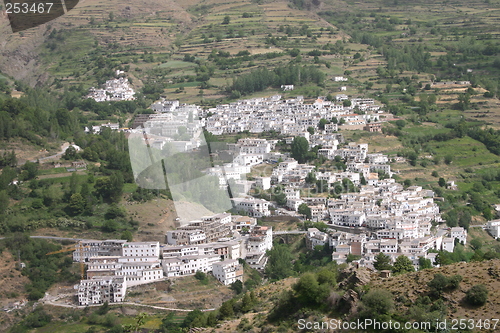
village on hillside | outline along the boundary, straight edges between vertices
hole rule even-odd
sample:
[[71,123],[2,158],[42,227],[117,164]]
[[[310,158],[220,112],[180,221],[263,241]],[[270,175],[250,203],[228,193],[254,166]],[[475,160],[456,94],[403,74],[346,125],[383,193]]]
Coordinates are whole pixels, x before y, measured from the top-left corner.
[[[455,244],[467,242],[467,231],[460,227],[444,228],[434,192],[418,186],[405,186],[392,179],[391,157],[378,153],[369,153],[369,145],[365,143],[346,142],[338,127],[359,126],[369,131],[379,131],[381,122],[391,119],[372,99],[351,99],[346,104],[347,96],[337,95],[338,104],[319,98],[312,104],[306,104],[301,97],[285,100],[278,96],[239,101],[207,110],[173,101],[161,100],[151,106],[155,113],[138,116],[129,132],[131,158],[135,177],[153,178],[153,174],[143,173],[153,164],[154,156],[178,156],[200,151],[206,144],[203,129],[215,135],[233,133],[274,131],[282,135],[283,140],[243,137],[233,144],[207,143],[213,147],[206,156],[210,162],[197,179],[207,177],[214,179],[218,190],[230,192],[231,207],[197,219],[185,220],[181,210],[177,211],[179,228],[165,232],[164,242],[129,242],[121,240],[81,241],[73,255],[74,261],[87,263],[87,278],[77,286],[79,305],[88,305],[123,301],[128,287],[146,283],[192,275],[198,272],[210,273],[225,286],[243,278],[243,262],[260,271],[264,272],[276,231],[258,221],[265,216],[281,215],[323,223],[326,228],[288,231],[305,234],[307,247],[312,250],[318,245],[332,247],[332,260],[338,263],[353,262],[357,265],[372,268],[379,254],[386,254],[393,263],[399,255],[407,256],[417,269],[424,259],[438,267],[435,250],[453,251]],[[308,150],[318,146],[317,154],[325,160],[344,164],[344,168],[320,169],[307,163],[302,163],[277,148],[280,144],[293,144],[297,137],[306,139]],[[247,177],[258,165],[271,168],[269,175]],[[269,200],[255,197],[256,192],[274,193]],[[144,150],[142,156],[147,158],[134,158],[134,149]]]

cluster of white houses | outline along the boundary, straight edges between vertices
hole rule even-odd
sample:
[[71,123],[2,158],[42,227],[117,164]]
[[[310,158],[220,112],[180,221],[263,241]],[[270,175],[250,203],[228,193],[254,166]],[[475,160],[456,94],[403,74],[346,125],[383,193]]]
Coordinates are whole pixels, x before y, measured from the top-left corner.
[[[128,79],[125,77],[120,77],[116,79],[107,80],[105,84],[103,89],[90,88],[87,98],[91,98],[98,102],[111,101],[121,101],[134,100],[135,91],[130,87]],[[118,76],[124,73],[121,71],[117,71],[116,74]]]
[[410,237],[400,239],[392,238],[379,238],[369,237],[368,232],[354,233],[354,231],[338,231],[324,232],[320,231],[316,228],[309,228],[306,235],[306,244],[312,249],[319,245],[333,247],[332,259],[338,263],[346,263],[349,254],[357,256],[356,261],[362,266],[373,268],[373,264],[378,254],[382,253],[390,257],[391,261],[394,262],[398,256],[404,255],[411,260],[415,268],[419,268],[419,259],[422,257],[430,260],[435,267],[439,264],[435,262],[437,253],[429,250],[440,250],[452,252],[457,241],[465,245],[467,240],[467,231],[461,227],[455,227],[450,229],[442,229],[435,235],[428,235],[414,238]]
[[160,260],[160,244],[156,242],[128,242],[124,240],[89,240],[79,242],[73,254],[73,261],[86,262],[87,266],[87,279],[81,280],[78,286],[78,300],[80,305],[100,304],[106,302],[119,302],[123,301],[128,286],[132,286],[157,281],[164,277]]
[[[165,275],[170,276],[179,276],[193,274],[198,270],[205,272],[211,271],[212,263],[218,259],[227,260],[245,259],[250,266],[258,270],[263,270],[267,262],[266,252],[272,248],[272,227],[258,226],[255,218],[247,216],[232,215],[228,213],[222,213],[196,221],[192,221],[176,230],[167,232],[165,241],[168,245],[164,247],[163,252]],[[183,262],[193,262],[186,271],[183,267]],[[228,282],[224,279],[218,279],[225,284],[229,284],[235,281]],[[198,267],[192,266],[197,264],[201,265]]]
[[[233,216],[229,214],[219,214],[193,221],[175,231],[166,232],[166,245],[161,245],[157,242],[128,242],[124,240],[89,240],[80,242],[73,254],[73,261],[85,262],[87,266],[87,277],[77,286],[79,305],[100,304],[106,302],[123,302],[128,287],[158,281],[162,279],[192,275],[199,271],[206,273],[211,272],[224,286],[243,279],[243,268],[237,259],[245,259],[251,267],[262,270],[267,262],[266,251],[272,249],[272,227],[257,226],[254,218],[243,216]],[[243,231],[247,235],[241,236],[239,231]]]
[[[260,133],[266,131],[277,131],[284,135],[304,136],[308,127],[318,128],[321,119],[329,120],[335,118],[341,123],[348,125],[363,125],[383,121],[387,115],[381,110],[381,106],[375,104],[373,99],[365,98],[351,99],[351,106],[346,106],[329,101],[326,101],[324,97],[318,97],[313,104],[305,104],[302,96],[292,99],[283,100],[279,94],[268,98],[257,98],[246,100],[242,100],[228,104],[219,105],[216,107],[205,110],[205,114],[210,115],[206,120],[206,129],[213,134],[218,135],[228,133],[236,133],[246,131],[253,133]],[[336,124],[332,124],[331,129],[336,128]],[[358,110],[363,112],[356,113]]]

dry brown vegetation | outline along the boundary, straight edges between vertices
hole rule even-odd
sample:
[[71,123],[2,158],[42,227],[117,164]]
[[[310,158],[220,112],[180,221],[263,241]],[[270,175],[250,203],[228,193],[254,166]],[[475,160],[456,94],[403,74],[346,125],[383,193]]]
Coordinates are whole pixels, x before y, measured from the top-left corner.
[[[12,308],[13,304],[27,299],[24,289],[24,285],[28,283],[29,279],[21,274],[21,272],[18,268],[18,261],[8,250],[3,250],[0,256],[0,309],[8,308]],[[14,317],[13,313],[8,313],[1,311],[0,314],[0,331],[3,331],[6,327],[10,326],[13,322],[17,321]]]
[[[491,261],[464,263],[458,263],[438,268],[430,269],[384,279],[378,278],[372,281],[373,288],[382,288],[390,290],[395,296],[399,296],[403,295],[413,303],[420,296],[428,292],[427,283],[432,280],[435,274],[440,273],[447,276],[456,275],[461,275],[463,280],[457,290],[446,292],[443,297],[449,308],[449,318],[467,318],[478,319],[497,318],[500,313],[500,301],[497,296],[500,289],[500,260],[489,260]],[[479,307],[474,307],[464,304],[463,299],[467,290],[476,284],[484,284],[489,292],[488,302],[483,306]]]
[[151,305],[182,309],[212,309],[220,307],[222,302],[226,301],[234,296],[234,292],[226,286],[219,283],[213,276],[209,275],[207,284],[204,284],[192,276],[185,277],[169,280],[171,281],[159,282],[130,288],[126,291],[128,292],[127,301]]

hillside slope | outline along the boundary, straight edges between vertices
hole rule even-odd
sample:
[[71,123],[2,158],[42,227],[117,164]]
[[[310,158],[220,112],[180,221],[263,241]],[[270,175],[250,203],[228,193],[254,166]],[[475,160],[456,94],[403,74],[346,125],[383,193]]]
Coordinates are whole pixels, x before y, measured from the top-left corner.
[[[498,318],[500,310],[500,301],[497,296],[500,288],[500,259],[480,262],[459,263],[437,268],[385,278],[380,278],[376,272],[371,272],[371,281],[362,288],[363,292],[374,289],[387,289],[392,293],[395,304],[393,314],[397,313],[397,318],[404,318],[410,307],[414,305],[419,297],[426,296],[429,292],[428,282],[434,278],[434,274],[442,274],[446,276],[460,275],[464,278],[456,290],[445,292],[442,298],[448,310],[446,317],[448,321],[455,319],[468,319],[481,320]],[[224,322],[221,326],[216,328],[214,332],[248,332],[273,331],[279,328],[279,332],[298,332],[297,320],[301,318],[312,321],[316,320],[327,321],[333,318],[341,318],[322,314],[303,308],[293,316],[293,321],[278,321],[271,324],[266,320],[268,315],[280,298],[283,291],[292,291],[292,285],[297,282],[297,278],[289,278],[257,289],[256,293],[259,297],[259,307],[252,312],[243,315],[235,319]],[[477,307],[470,306],[464,302],[465,294],[473,285],[483,284],[489,292],[488,300],[485,305]],[[358,276],[366,277],[365,269],[361,268]],[[354,304],[360,305],[357,299]],[[338,290],[341,295],[344,291]],[[342,316],[343,320],[349,319]],[[345,294],[351,294],[348,290]],[[340,285],[344,284],[340,281]],[[214,331],[210,329],[206,331]]]
[[[168,57],[174,52],[182,53],[191,51],[209,54],[213,47],[236,52],[252,47],[252,53],[263,53],[281,51],[276,48],[271,48],[261,45],[265,36],[276,31],[279,24],[299,25],[304,24],[325,28],[331,25],[311,11],[291,9],[286,1],[263,3],[241,0],[228,1],[224,0],[192,0],[188,1],[166,0],[138,1],[117,1],[83,0],[70,12],[44,25],[17,33],[12,33],[6,15],[0,17],[0,70],[7,74],[32,86],[51,82],[51,77],[68,78],[73,73],[53,67],[61,67],[64,59],[46,52],[42,46],[47,43],[50,32],[64,30],[74,32],[67,40],[55,40],[58,44],[70,44],[65,53],[78,68],[78,63],[90,52],[98,46],[123,56],[148,52]],[[225,38],[216,44],[198,45],[207,36],[222,31],[220,24],[225,15],[230,16],[232,21],[229,29],[247,37],[235,39]],[[251,13],[251,18],[242,20],[241,16],[243,12]],[[323,38],[322,42],[329,42],[328,38]],[[152,66],[142,66],[146,70]]]
[[[119,40],[124,44],[131,44],[139,47],[154,47],[160,49],[169,45],[175,38],[176,34],[190,26],[192,16],[183,8],[174,1],[168,0],[134,1],[129,0],[123,1],[113,0],[109,1],[89,0],[83,0],[70,12],[44,25],[18,33],[12,33],[6,15],[0,16],[0,70],[18,80],[22,80],[32,86],[46,82],[49,78],[45,73],[45,67],[40,56],[40,46],[47,38],[51,28],[79,30],[99,40],[105,45]],[[175,27],[164,34],[161,25]],[[115,28],[122,25],[121,33],[117,34]],[[163,24],[151,24],[155,21],[163,21]],[[122,22],[132,22],[129,24]],[[92,21],[96,25],[91,25]]]

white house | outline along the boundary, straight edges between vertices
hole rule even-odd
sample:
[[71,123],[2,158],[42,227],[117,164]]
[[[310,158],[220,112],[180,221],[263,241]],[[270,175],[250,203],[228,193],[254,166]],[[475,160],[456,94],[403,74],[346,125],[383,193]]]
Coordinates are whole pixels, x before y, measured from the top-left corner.
[[246,212],[252,217],[257,217],[270,216],[269,206],[269,202],[265,200],[261,199],[249,198],[248,199],[244,198],[234,198],[233,201],[235,205],[236,210],[241,210]]
[[214,263],[212,273],[216,279],[225,285],[229,285],[233,283],[238,280],[243,282],[243,267],[239,264],[238,260],[231,259],[220,262]]
[[259,271],[263,271],[265,267],[267,264],[268,258],[265,253],[249,253],[248,255],[247,253],[245,260],[250,267]]
[[453,239],[457,238],[463,245],[466,245],[467,239],[467,230],[466,230],[462,227],[454,227],[452,228],[451,229],[451,238]]
[[100,277],[92,279],[81,280],[78,286],[78,300],[80,305],[102,304],[106,302],[111,303],[122,302],[125,297],[127,287],[127,283],[124,277],[110,276],[105,277]]
[[133,257],[137,258],[144,257],[154,258],[155,260],[159,259],[160,249],[159,242],[127,242],[122,245],[122,256],[127,257]]
[[324,246],[324,245],[329,243],[329,239],[328,234],[325,233],[320,231],[316,228],[308,228],[306,236],[306,245],[309,249],[314,250],[315,247],[319,245]]
[[454,251],[454,238],[444,238],[442,242],[442,250],[445,251],[450,252],[450,253]]
[[490,235],[496,239],[498,239],[500,236],[500,219],[496,219],[498,220],[493,220],[488,222],[485,229],[490,233]]
[[267,190],[271,188],[271,177],[255,177],[255,186],[263,190]]
[[251,232],[247,244],[247,249],[249,253],[265,253],[267,250],[271,250],[273,245],[272,240],[272,227],[268,226],[255,226]]

